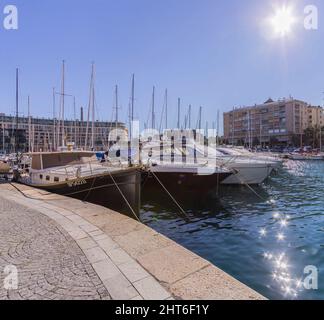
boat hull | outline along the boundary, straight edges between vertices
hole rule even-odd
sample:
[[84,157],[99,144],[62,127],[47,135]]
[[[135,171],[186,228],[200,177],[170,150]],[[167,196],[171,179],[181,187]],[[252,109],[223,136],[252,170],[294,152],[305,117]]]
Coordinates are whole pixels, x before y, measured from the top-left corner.
[[[74,198],[82,201],[94,203],[128,215],[134,217],[133,212],[134,211],[138,217],[140,208],[141,176],[138,169],[134,168],[135,169],[127,169],[109,173],[102,174],[95,176],[84,177],[67,181],[61,183],[44,185],[35,185],[23,179],[19,179],[21,183],[40,189],[57,194]],[[128,207],[131,206],[132,210]]]
[[257,185],[263,183],[270,175],[274,169],[274,167],[270,165],[266,165],[258,166],[257,165],[253,166],[245,166],[233,165],[231,168],[238,172],[234,174],[223,181],[222,184],[229,185],[246,185],[244,184],[253,185]]
[[205,193],[215,189],[219,186],[222,181],[229,177],[233,173],[229,172],[225,172],[210,174],[203,174],[180,172],[150,172],[144,171],[142,178],[143,184],[143,188],[148,188],[157,187],[161,189],[164,187],[170,192],[179,194],[184,193],[195,193],[196,196],[199,193]]
[[320,155],[309,156],[305,155],[290,155],[289,158],[290,160],[301,161],[319,161],[324,160],[324,156]]

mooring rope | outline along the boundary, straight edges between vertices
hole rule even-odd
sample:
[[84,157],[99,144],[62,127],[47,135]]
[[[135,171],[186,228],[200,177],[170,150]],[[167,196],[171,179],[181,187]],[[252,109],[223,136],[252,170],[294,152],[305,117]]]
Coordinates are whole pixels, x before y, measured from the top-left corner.
[[95,182],[97,178],[98,177],[95,177],[92,182],[92,184],[89,190],[88,191],[88,192],[83,201],[83,202],[87,202],[86,201],[88,198],[94,186]]
[[172,200],[177,206],[186,218],[190,220],[189,216],[187,214],[181,206],[171,194],[160,180],[154,172],[150,170],[150,171],[165,191],[170,197]]
[[[240,181],[241,183],[247,187],[260,199],[265,202],[268,202],[267,199],[266,199],[263,197],[252,188],[248,183],[244,182],[241,178],[242,176],[244,179],[244,176],[240,173],[238,171],[236,175],[237,177]],[[271,205],[274,207],[274,204]]]
[[130,204],[126,197],[121,190],[113,177],[110,171],[109,170],[109,174],[113,182],[118,190],[125,201],[127,205],[131,211],[132,213],[139,222],[141,222],[141,221]]

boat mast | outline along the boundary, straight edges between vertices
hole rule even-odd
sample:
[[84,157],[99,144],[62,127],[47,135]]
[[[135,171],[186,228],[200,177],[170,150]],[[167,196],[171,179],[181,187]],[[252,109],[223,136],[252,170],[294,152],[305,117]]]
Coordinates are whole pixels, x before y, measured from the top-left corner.
[[118,95],[118,85],[116,85],[115,88],[115,108],[116,116],[115,120],[116,134],[116,141],[117,139],[117,133],[118,127],[119,117],[118,110],[119,106]]
[[182,99],[178,98],[178,116],[177,129],[180,129],[181,124],[180,126],[181,109],[181,100]]
[[5,143],[5,133],[4,118],[4,114],[2,117],[2,139],[3,153],[6,154]]
[[31,123],[30,106],[30,96],[28,96],[28,152],[31,152]]
[[232,146],[234,146],[235,134],[235,107],[233,107],[232,120]]
[[302,120],[302,109],[300,106],[300,148],[303,148],[303,135]]
[[16,124],[15,141],[15,153],[19,154],[18,153],[19,145],[18,136],[19,138],[18,132],[18,128],[19,122],[18,124],[19,118],[18,120],[19,110],[19,70],[17,67],[16,72]]
[[217,122],[216,137],[216,147],[220,146],[219,145],[219,137],[220,121],[220,110],[218,110],[217,113]]
[[74,140],[75,146],[76,148],[77,140],[77,127],[76,112],[76,97],[74,96],[73,106],[74,108]]
[[131,142],[133,138],[132,134],[133,134],[132,130],[133,131],[134,111],[135,99],[135,74],[133,74],[132,77],[132,81],[131,104],[131,108],[130,131],[130,138]]
[[61,91],[62,97],[61,95],[62,103],[62,115],[61,113],[62,119],[62,147],[66,146],[65,145],[65,108],[65,60],[63,60],[62,65],[62,86]]
[[263,130],[262,125],[262,112],[260,109],[260,145],[262,149],[262,134]]
[[56,95],[55,91],[56,91],[54,86],[53,89],[53,146],[52,151],[55,151],[57,149],[56,142],[56,99],[55,95]]
[[166,89],[165,92],[165,109],[166,107],[165,112],[165,124],[166,126],[165,128],[167,131],[168,127],[168,89]]
[[92,64],[91,78],[90,81],[89,98],[88,108],[87,119],[86,131],[85,142],[85,149],[89,148],[88,147],[89,128],[90,114],[91,107],[92,101],[93,88],[94,74],[94,61]]
[[199,114],[199,119],[198,124],[199,128],[197,129],[201,130],[202,128],[202,108],[200,105]]
[[95,82],[94,84],[95,80],[94,73],[93,75],[92,92],[92,151],[94,151],[95,147]]
[[155,86],[153,86],[152,101],[152,130],[156,129],[155,128]]
[[191,116],[192,110],[192,106],[190,103],[189,107],[188,122],[189,129],[191,129]]

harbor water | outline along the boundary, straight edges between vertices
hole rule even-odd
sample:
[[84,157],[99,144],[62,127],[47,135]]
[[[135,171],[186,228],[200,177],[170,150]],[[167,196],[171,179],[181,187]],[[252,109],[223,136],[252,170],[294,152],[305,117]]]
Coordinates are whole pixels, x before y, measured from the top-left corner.
[[[324,299],[324,161],[288,161],[280,171],[258,187],[249,188],[245,186],[222,186],[218,192],[218,197],[213,196],[197,201],[193,195],[178,201],[185,210],[185,216],[167,194],[162,190],[156,193],[144,188],[141,211],[141,220],[149,226],[211,262],[239,280],[270,299]],[[307,283],[314,285],[314,282],[307,277],[313,270],[318,270],[318,290],[305,287]]]

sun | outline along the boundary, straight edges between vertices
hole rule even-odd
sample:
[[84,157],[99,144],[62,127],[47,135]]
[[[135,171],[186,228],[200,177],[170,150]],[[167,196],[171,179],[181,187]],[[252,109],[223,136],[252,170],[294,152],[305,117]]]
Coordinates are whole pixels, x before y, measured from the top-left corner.
[[271,22],[274,32],[277,36],[284,37],[288,36],[292,31],[292,28],[296,20],[291,7],[284,6],[276,9],[275,15],[271,18]]

